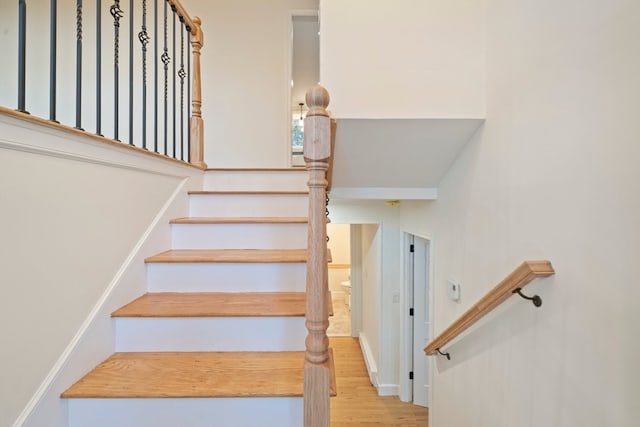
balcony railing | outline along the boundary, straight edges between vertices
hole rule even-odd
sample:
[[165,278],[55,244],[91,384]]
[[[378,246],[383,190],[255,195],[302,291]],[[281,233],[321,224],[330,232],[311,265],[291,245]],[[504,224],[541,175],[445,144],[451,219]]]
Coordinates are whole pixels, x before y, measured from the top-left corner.
[[200,18],[190,16],[178,0],[50,0],[47,10],[42,10],[42,3],[29,4],[28,0],[19,0],[10,5],[4,5],[0,22],[4,28],[15,28],[15,33],[4,34],[0,49],[5,65],[0,73],[5,84],[0,93],[0,105],[23,114],[46,119],[50,124],[107,138],[204,168],[200,56],[203,40]]

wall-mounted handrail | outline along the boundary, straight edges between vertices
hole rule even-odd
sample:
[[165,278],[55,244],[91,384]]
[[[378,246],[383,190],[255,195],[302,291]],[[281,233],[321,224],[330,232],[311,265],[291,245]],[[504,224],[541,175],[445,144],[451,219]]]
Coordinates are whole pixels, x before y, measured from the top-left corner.
[[328,278],[326,228],[327,221],[325,203],[327,191],[327,176],[331,155],[331,122],[327,108],[329,101],[329,94],[322,86],[315,86],[306,93],[306,102],[309,110],[306,116],[304,126],[304,156],[309,174],[309,197],[308,254],[306,284],[306,323],[307,331],[304,373],[304,427],[329,427],[329,413],[330,381],[331,377],[330,368],[327,330],[329,322],[329,303],[327,283]]
[[540,277],[547,277],[555,273],[550,261],[545,260],[539,261],[525,261],[475,304],[443,331],[424,348],[426,355],[447,354],[439,351],[447,344],[515,293],[523,288],[534,279]]
[[[56,0],[50,0],[45,11],[28,10],[26,0],[18,0],[17,47],[7,43],[0,48],[3,58],[17,58],[17,110],[27,119],[32,115],[47,116],[52,125],[65,124],[93,136],[101,136],[204,168],[201,86],[200,50],[204,44],[200,18],[190,16],[179,0],[76,0],[74,8],[61,7]],[[49,14],[49,44],[31,42],[29,36],[36,34],[39,15]],[[48,73],[49,88],[46,92],[37,87],[27,87],[31,81],[40,81],[41,73]],[[29,67],[28,58],[38,56],[48,59],[48,67]],[[59,60],[59,52],[75,52],[73,64]],[[74,34],[58,25],[59,20],[74,20]],[[86,94],[84,86],[95,86],[95,94]],[[33,8],[44,8],[44,4],[28,4]],[[63,100],[58,95],[62,88],[66,96]],[[10,101],[2,99],[2,103],[9,108]],[[106,36],[112,46],[106,49]],[[95,15],[86,14],[88,10],[95,11]],[[128,46],[125,56],[122,46]],[[49,113],[44,115],[45,104]],[[95,39],[95,44],[86,42]],[[87,62],[87,57],[96,59]]]

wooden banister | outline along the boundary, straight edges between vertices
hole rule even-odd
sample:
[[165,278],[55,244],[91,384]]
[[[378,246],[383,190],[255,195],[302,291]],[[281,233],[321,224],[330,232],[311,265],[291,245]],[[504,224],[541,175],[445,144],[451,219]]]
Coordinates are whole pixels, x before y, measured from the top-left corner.
[[204,41],[200,17],[194,17],[192,23],[191,39],[193,66],[192,105],[192,109],[190,123],[191,141],[190,152],[190,162],[196,166],[201,168],[206,169],[207,165],[204,161],[204,124],[202,116],[201,64],[200,60],[201,56],[201,51]]
[[516,289],[521,289],[536,278],[549,276],[555,273],[550,261],[543,260],[541,261],[525,261],[495,287],[482,298],[427,345],[424,350],[427,355],[434,355],[440,349],[459,335],[511,296]]
[[331,121],[326,109],[329,103],[329,94],[322,86],[315,86],[306,93],[306,103],[309,108],[304,125],[304,156],[309,174],[309,214],[308,237],[308,254],[306,284],[306,326],[308,331],[306,342],[304,377],[304,427],[329,427],[330,369],[327,329],[329,322],[329,304],[327,284],[328,279],[325,204],[327,185],[326,175],[329,168],[329,160],[331,156]]
[[[195,24],[195,17],[192,19],[184,7],[179,0],[167,0],[172,9],[174,9],[179,17],[184,21],[185,25],[189,27],[194,28]],[[201,23],[200,21],[197,25],[199,26]]]

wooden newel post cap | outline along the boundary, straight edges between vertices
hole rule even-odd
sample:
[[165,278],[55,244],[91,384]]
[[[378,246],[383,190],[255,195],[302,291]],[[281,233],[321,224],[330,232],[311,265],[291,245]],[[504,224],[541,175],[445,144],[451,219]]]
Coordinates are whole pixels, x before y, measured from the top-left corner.
[[325,109],[328,107],[330,100],[329,92],[323,87],[319,85],[317,85],[310,88],[306,93],[305,99],[307,106],[309,109],[307,116],[325,116],[329,117],[329,112]]

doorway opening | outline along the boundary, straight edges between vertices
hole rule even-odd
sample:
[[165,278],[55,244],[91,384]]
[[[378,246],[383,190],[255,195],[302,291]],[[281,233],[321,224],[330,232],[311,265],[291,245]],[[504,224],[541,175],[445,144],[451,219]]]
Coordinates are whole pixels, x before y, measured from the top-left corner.
[[351,336],[351,303],[352,299],[351,290],[351,226],[348,224],[339,224],[329,223],[327,226],[327,235],[329,238],[327,245],[331,252],[332,258],[332,262],[328,266],[328,285],[331,296],[333,310],[333,314],[329,320],[329,327],[326,333],[330,336]]
[[304,10],[300,11],[293,11],[291,15],[291,75],[289,112],[288,116],[290,133],[290,143],[287,150],[292,166],[305,166],[302,153],[303,149],[304,118],[308,109],[305,103],[305,96],[307,89],[319,83],[319,43],[319,23],[317,10]]

